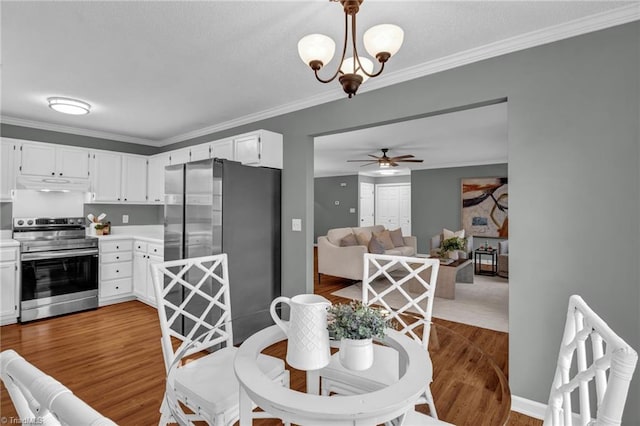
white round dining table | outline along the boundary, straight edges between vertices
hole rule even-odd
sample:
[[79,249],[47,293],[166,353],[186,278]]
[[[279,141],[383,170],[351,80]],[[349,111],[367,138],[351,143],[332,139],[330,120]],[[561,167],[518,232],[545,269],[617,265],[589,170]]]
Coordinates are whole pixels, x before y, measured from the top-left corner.
[[[431,366],[427,353],[421,345],[407,336],[389,328],[384,339],[379,340],[398,351],[400,363],[400,379],[389,386],[373,392],[349,396],[325,396],[291,390],[270,379],[261,372],[256,362],[258,355],[266,348],[287,338],[284,333],[278,326],[274,325],[257,332],[244,341],[238,350],[234,364],[234,369],[240,385],[240,426],[248,426],[252,424],[251,414],[254,404],[270,414],[287,422],[309,426],[347,425],[354,426],[374,425],[393,420],[414,409],[415,403],[424,392],[429,384],[426,379],[429,375]],[[316,372],[307,372],[307,381],[317,380]],[[308,389],[314,388],[308,382]]]

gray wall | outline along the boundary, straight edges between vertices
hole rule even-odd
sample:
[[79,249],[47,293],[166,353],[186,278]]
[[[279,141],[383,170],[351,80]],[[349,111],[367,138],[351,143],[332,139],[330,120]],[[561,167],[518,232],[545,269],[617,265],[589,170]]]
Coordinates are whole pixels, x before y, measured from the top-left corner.
[[[350,176],[324,177],[314,179],[314,241],[318,241],[316,237],[326,235],[328,229],[344,227],[358,227],[358,175],[352,175]],[[354,208],[356,213],[349,213],[350,208]],[[334,205],[337,200],[340,205]],[[347,186],[340,186],[343,182]]]
[[0,202],[0,230],[5,230],[12,229],[12,202]]
[[[110,221],[112,226],[129,225],[161,225],[164,221],[164,207],[160,205],[130,205],[108,204],[84,204],[84,214],[85,218],[90,212],[97,217],[101,213],[107,213],[105,221]],[[126,225],[122,221],[122,215],[129,215],[129,221]]]
[[[313,135],[337,133],[349,129],[412,118],[497,99],[508,98],[510,214],[510,328],[509,377],[512,394],[546,403],[557,357],[569,295],[579,293],[622,336],[636,349],[640,348],[640,155],[639,143],[640,87],[640,23],[636,22],[483,61],[365,93],[366,82],[358,96],[324,104],[168,146],[163,151],[264,128],[284,135],[284,156],[282,214],[282,293],[287,296],[313,291],[313,147]],[[640,376],[640,367],[635,372],[625,412],[624,424],[640,424]],[[585,255],[583,247],[592,247],[595,241],[608,241],[620,229],[625,238],[616,238],[616,256]],[[532,238],[553,245],[554,253],[567,253],[561,262],[551,261],[530,243]],[[303,232],[290,231],[291,218],[303,219]],[[339,92],[337,84],[325,88]]]
[[51,131],[6,124],[0,124],[0,131],[3,137],[59,144],[82,147],[104,150],[110,150],[135,154],[150,155],[157,153],[160,150],[156,147],[138,144],[127,143],[113,140]]
[[[453,231],[461,229],[461,179],[473,177],[503,177],[508,175],[508,169],[507,164],[489,165],[422,170],[412,171],[412,210],[411,214],[412,220],[412,232],[418,239],[418,251],[422,253],[428,253],[430,237],[440,233],[444,227]],[[474,245],[477,246],[486,240],[495,247],[499,239],[483,238],[474,238]]]

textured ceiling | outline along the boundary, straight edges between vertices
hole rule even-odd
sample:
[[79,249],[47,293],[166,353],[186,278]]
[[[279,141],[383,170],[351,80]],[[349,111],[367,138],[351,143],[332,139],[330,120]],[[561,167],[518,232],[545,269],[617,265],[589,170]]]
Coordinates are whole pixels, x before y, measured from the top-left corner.
[[[58,130],[98,132],[99,136],[160,146],[209,131],[228,127],[253,117],[263,117],[313,104],[344,97],[337,83],[325,85],[316,82],[311,72],[298,58],[296,45],[300,37],[313,32],[325,33],[341,43],[343,18],[341,5],[324,1],[236,1],[230,2],[108,1],[2,1],[2,114],[4,122],[37,126],[64,126]],[[405,42],[399,53],[391,59],[383,76],[365,83],[361,91],[393,82],[406,73],[426,64],[472,49],[478,49],[588,16],[612,12],[616,8],[629,8],[629,2],[600,1],[534,2],[524,1],[502,2],[472,1],[381,2],[366,0],[358,16],[358,31],[360,35],[370,26],[385,22],[399,24],[405,31]],[[94,106],[89,116],[65,116],[50,110],[45,103],[46,97],[58,95],[86,100]],[[333,71],[334,63],[330,63],[326,72]]]

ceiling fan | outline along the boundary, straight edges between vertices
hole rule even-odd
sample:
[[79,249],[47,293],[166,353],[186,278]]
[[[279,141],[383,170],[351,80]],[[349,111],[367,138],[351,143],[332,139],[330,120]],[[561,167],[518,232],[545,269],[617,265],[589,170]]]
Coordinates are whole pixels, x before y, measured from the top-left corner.
[[373,164],[378,164],[380,168],[397,167],[399,162],[411,162],[420,163],[425,160],[419,159],[413,159],[415,155],[404,155],[393,157],[387,157],[388,148],[382,148],[381,150],[383,155],[379,157],[374,155],[368,155],[376,160],[367,159],[361,160],[347,160],[347,162],[367,162],[367,164],[363,164],[361,167],[367,166]]

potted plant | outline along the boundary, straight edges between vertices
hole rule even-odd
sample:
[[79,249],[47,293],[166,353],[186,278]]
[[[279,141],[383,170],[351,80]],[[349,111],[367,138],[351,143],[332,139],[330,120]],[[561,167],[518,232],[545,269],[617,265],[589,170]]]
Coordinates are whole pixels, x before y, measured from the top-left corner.
[[340,362],[346,368],[357,371],[368,369],[373,364],[373,337],[383,338],[390,318],[387,312],[381,309],[368,306],[358,301],[353,301],[347,304],[334,304],[328,310],[328,331],[333,338],[341,341],[339,355]]
[[457,250],[466,250],[466,239],[458,237],[451,237],[453,238],[446,239],[442,242],[442,246],[440,250],[440,257],[447,257],[451,259],[457,259],[458,255]]

